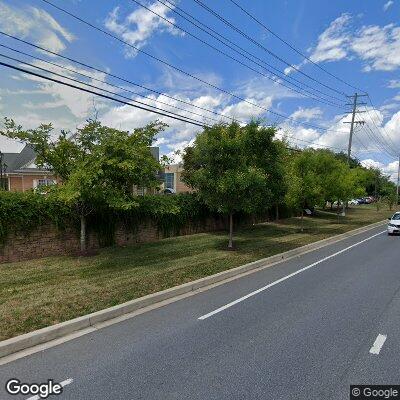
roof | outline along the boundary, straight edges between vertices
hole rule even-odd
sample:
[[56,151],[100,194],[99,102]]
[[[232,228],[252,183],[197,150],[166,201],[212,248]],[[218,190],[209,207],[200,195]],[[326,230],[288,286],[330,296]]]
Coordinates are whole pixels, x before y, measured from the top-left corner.
[[[13,173],[32,172],[45,171],[45,169],[39,168],[35,166],[29,165],[35,162],[36,155],[35,151],[27,144],[20,153],[3,153],[3,162],[6,166],[5,173]],[[151,153],[156,160],[159,161],[159,147],[150,147]]]
[[[20,153],[3,153],[4,156],[3,161],[5,165],[6,163],[6,168],[5,172],[8,173],[16,172],[22,169],[26,169],[25,166],[30,163],[34,161],[36,157],[36,153],[30,146],[26,145]],[[29,168],[30,171],[35,170],[41,170],[38,168]]]

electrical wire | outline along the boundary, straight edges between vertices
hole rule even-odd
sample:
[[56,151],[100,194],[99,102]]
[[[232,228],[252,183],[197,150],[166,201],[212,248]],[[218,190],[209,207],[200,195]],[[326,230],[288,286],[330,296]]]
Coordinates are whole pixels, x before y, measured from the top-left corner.
[[[278,78],[278,81],[274,78],[261,74],[276,83],[281,85],[302,95],[308,97],[312,96],[311,98],[318,101],[323,99],[322,103],[342,108],[344,107],[340,104],[334,103],[330,100],[316,97],[313,96],[319,96],[292,82],[284,74],[274,67],[264,61],[231,41],[194,17],[185,12],[183,9],[167,1],[167,4],[161,0],[157,0],[157,1],[188,22],[204,32],[227,47],[239,54],[246,59],[252,62]],[[229,58],[234,60],[259,74],[260,72],[225,53],[194,35],[161,15],[155,11],[139,2],[138,0],[130,0],[157,16],[174,27],[191,36]],[[341,99],[321,91],[313,87],[295,79],[293,80],[325,96],[341,101]],[[280,82],[279,78],[286,82],[309,94],[308,96]],[[255,61],[247,56],[243,52],[260,61],[260,62]],[[264,64],[279,72],[274,72],[264,66]],[[190,17],[190,19],[181,14],[184,13]],[[238,51],[235,47],[239,48],[242,51]],[[228,44],[223,41],[229,42],[232,44]],[[209,32],[211,31],[215,33],[215,34]]]
[[[207,126],[199,121],[194,123],[195,120],[174,115],[173,113],[167,113],[156,107],[151,107],[155,109],[151,109],[143,106],[124,101],[89,89],[84,88],[43,75],[37,73],[26,69],[22,68],[0,61],[0,65],[33,76],[37,77],[72,88],[104,98],[118,102],[132,107],[157,114],[166,117],[183,122],[202,127]],[[104,91],[108,92],[104,89],[82,82],[63,76],[66,79],[72,80],[80,83],[84,85]],[[124,97],[113,92],[109,92],[119,97]],[[32,67],[43,70],[42,68],[32,65]],[[47,72],[57,75],[61,75],[50,71]]]
[[[211,117],[206,117],[205,115],[194,112],[162,101],[158,99],[151,98],[139,93],[123,87],[109,83],[105,81],[83,73],[67,67],[44,59],[22,51],[7,46],[0,43],[0,47],[2,47],[17,53],[30,57],[34,59],[42,62],[48,64],[84,77],[118,89],[138,96],[158,103],[163,104],[169,107],[204,118],[217,122],[221,122],[221,121]],[[22,62],[22,61],[14,59],[12,60]],[[238,122],[245,123],[242,121],[237,121]],[[229,119],[234,120],[233,117]]]
[[367,93],[361,89],[356,87],[334,74],[329,71],[315,62],[309,57],[288,42],[282,38],[277,34],[269,28],[257,18],[234,0],[228,0],[232,3],[259,25],[261,26],[271,34],[298,54],[306,60],[324,72],[334,78],[348,86],[356,90]]
[[[239,100],[257,108],[267,112],[281,117],[289,120],[293,120],[291,117],[281,114],[259,105],[248,100],[242,97],[217,86],[198,77],[185,71],[180,68],[173,65],[145,51],[134,46],[120,38],[95,25],[68,11],[54,4],[48,0],[40,0],[43,2],[70,16],[75,19],[100,32],[124,44],[129,47],[133,48],[134,50],[146,55],[151,58],[170,67],[171,68],[207,85],[208,86]],[[305,125],[310,126],[315,128],[315,125],[307,123],[302,123]],[[319,130],[322,127],[318,127]]]
[[43,52],[56,56],[97,72],[99,72],[108,76],[137,87],[141,88],[170,99],[193,107],[197,109],[205,111],[211,113],[215,115],[234,120],[231,116],[228,116],[209,109],[205,108],[175,97],[166,94],[156,90],[150,88],[122,77],[92,66],[88,64],[52,51],[50,50],[32,43],[1,31],[0,30],[0,34],[30,46]]
[[270,50],[253,38],[244,32],[233,24],[223,17],[218,13],[199,0],[192,0],[195,2],[211,14],[235,31],[262,49],[276,59],[285,65],[295,70],[309,79],[332,91],[345,96],[345,93],[334,88],[326,84],[307,74],[291,64]]

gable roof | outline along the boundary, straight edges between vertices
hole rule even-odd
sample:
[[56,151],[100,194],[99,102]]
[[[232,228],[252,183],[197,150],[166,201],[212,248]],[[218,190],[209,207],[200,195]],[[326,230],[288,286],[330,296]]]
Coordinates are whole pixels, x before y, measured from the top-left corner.
[[[5,172],[10,173],[19,171],[24,168],[28,164],[34,161],[36,157],[36,153],[30,146],[26,145],[20,153],[3,153],[4,156],[3,161],[7,166]],[[29,168],[29,170],[41,170],[38,168]]]
[[[51,172],[45,169],[30,165],[35,162],[36,155],[35,151],[27,144],[20,153],[3,153],[3,163],[7,165],[5,173],[15,173],[28,172],[43,171]],[[159,161],[159,147],[150,147],[151,153],[156,160]]]

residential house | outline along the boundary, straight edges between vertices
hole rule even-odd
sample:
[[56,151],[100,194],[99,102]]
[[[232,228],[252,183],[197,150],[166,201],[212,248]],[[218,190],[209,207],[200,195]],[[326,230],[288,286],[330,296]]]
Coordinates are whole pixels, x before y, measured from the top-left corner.
[[2,181],[2,187],[9,191],[18,191],[23,192],[37,188],[38,186],[55,184],[57,180],[52,172],[41,168],[37,167],[35,163],[36,154],[30,146],[26,145],[20,153],[3,153]]
[[164,168],[164,190],[169,189],[174,193],[183,193],[192,192],[192,189],[185,184],[182,180],[183,165],[181,163],[169,165]]
[[[57,183],[57,179],[51,171],[43,169],[37,167],[35,163],[36,154],[30,146],[26,145],[20,153],[3,153],[3,172],[2,177],[3,181],[1,186],[10,191],[25,191],[35,189],[39,186],[46,185],[51,185]],[[158,173],[161,184],[162,192],[166,189],[170,189],[172,193],[183,193],[192,191],[181,179],[183,168],[182,164],[173,164],[165,167],[164,172]],[[155,189],[151,189],[139,187],[134,187],[133,190],[136,195],[153,194],[157,193]],[[159,147],[151,147],[150,150],[155,159],[159,160]]]

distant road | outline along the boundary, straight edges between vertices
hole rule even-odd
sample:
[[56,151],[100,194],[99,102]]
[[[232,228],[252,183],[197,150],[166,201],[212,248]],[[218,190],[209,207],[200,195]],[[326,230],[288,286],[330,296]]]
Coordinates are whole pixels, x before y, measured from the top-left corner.
[[400,384],[400,237],[388,237],[381,227],[192,296],[24,358],[0,366],[0,399],[26,399],[30,396],[8,396],[4,390],[5,382],[13,376],[25,382],[43,382],[50,378],[65,383],[63,394],[49,399],[169,400],[184,399],[228,400],[237,399],[310,400],[349,399],[349,384]]

